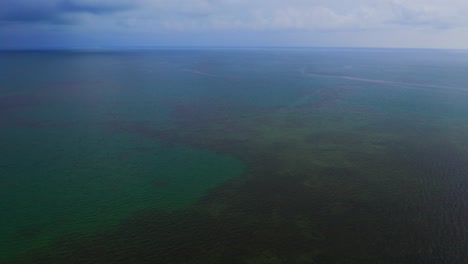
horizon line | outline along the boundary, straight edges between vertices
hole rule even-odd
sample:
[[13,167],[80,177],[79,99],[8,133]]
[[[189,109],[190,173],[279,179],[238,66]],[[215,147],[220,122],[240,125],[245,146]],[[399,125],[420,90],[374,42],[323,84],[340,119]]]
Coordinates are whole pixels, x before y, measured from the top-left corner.
[[71,46],[67,47],[63,46],[53,47],[17,47],[0,48],[0,52],[11,51],[116,51],[120,50],[124,51],[139,50],[162,50],[166,49],[177,50],[184,50],[194,49],[198,50],[207,49],[338,49],[361,49],[384,50],[428,50],[451,51],[468,51],[468,49],[456,48],[438,48],[416,47],[389,47],[367,46],[285,46],[249,46],[245,45],[233,46],[223,46],[215,45],[211,46],[207,45],[153,45],[149,46],[145,45],[124,45],[122,46]]

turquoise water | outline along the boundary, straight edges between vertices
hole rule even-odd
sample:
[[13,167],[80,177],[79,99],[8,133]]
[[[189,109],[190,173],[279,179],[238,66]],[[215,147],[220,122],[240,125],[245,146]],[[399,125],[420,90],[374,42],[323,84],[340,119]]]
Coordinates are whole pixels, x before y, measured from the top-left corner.
[[[121,76],[126,70],[123,62],[119,63],[119,56],[109,55],[101,58],[100,54],[37,53],[21,54],[2,54],[5,58],[2,62],[2,95],[0,100],[1,118],[1,175],[2,211],[0,239],[1,257],[5,259],[48,244],[66,234],[79,233],[85,234],[114,226],[134,212],[150,208],[162,208],[175,209],[189,206],[208,190],[230,178],[241,175],[245,165],[238,159],[202,148],[163,143],[155,139],[118,130],[122,123],[155,122],[151,127],[164,128],[166,124],[168,106],[160,104],[161,99],[152,88],[156,85],[146,76]],[[169,89],[170,83],[161,83],[159,90]],[[114,68],[106,67],[109,59]]]
[[0,261],[17,263],[467,263],[468,226],[468,103],[468,53],[463,51],[368,49],[180,49],[145,51],[42,51],[0,52],[0,186],[1,200]]

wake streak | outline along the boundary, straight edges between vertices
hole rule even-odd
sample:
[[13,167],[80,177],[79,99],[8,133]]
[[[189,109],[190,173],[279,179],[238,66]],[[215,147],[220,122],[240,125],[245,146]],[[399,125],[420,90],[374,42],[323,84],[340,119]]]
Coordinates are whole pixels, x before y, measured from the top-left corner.
[[212,74],[200,71],[193,69],[185,68],[182,70],[186,71],[196,74],[208,76],[213,77],[221,77],[221,76],[214,74]]
[[463,88],[450,86],[434,85],[426,84],[422,84],[403,82],[397,82],[378,79],[373,79],[361,78],[349,76],[330,75],[326,74],[306,73],[302,71],[300,72],[308,76],[316,76],[323,77],[336,78],[362,82],[375,83],[389,85],[394,85],[392,86],[399,85],[404,86],[408,88],[412,88],[408,86],[412,86],[428,88],[436,88],[440,89],[453,90],[468,91],[468,89],[467,88]]

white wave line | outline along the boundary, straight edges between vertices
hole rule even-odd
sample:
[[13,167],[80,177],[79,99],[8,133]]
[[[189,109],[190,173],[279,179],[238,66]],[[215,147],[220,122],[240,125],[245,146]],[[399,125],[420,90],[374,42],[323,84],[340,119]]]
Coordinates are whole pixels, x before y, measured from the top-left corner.
[[208,76],[215,77],[220,77],[219,75],[213,74],[208,73],[192,69],[187,68],[183,68],[182,70],[197,74]]
[[349,76],[345,76],[331,75],[321,74],[307,73],[307,75],[312,76],[328,77],[333,78],[337,78],[350,80],[357,81],[375,83],[391,85],[397,85],[414,86],[430,88],[435,88],[444,89],[455,90],[468,91],[468,89],[464,88],[449,86],[434,85],[424,84],[411,83],[390,81],[377,79],[371,79],[361,78]]

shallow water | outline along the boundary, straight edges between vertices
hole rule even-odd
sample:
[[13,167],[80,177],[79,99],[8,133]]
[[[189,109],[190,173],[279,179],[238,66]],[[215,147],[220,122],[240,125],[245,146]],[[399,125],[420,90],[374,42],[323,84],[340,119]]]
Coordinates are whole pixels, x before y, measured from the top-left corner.
[[17,263],[243,263],[467,263],[468,236],[468,53],[460,51],[367,49],[213,49],[207,50],[1,52],[0,57],[0,143],[1,203],[0,260]]

